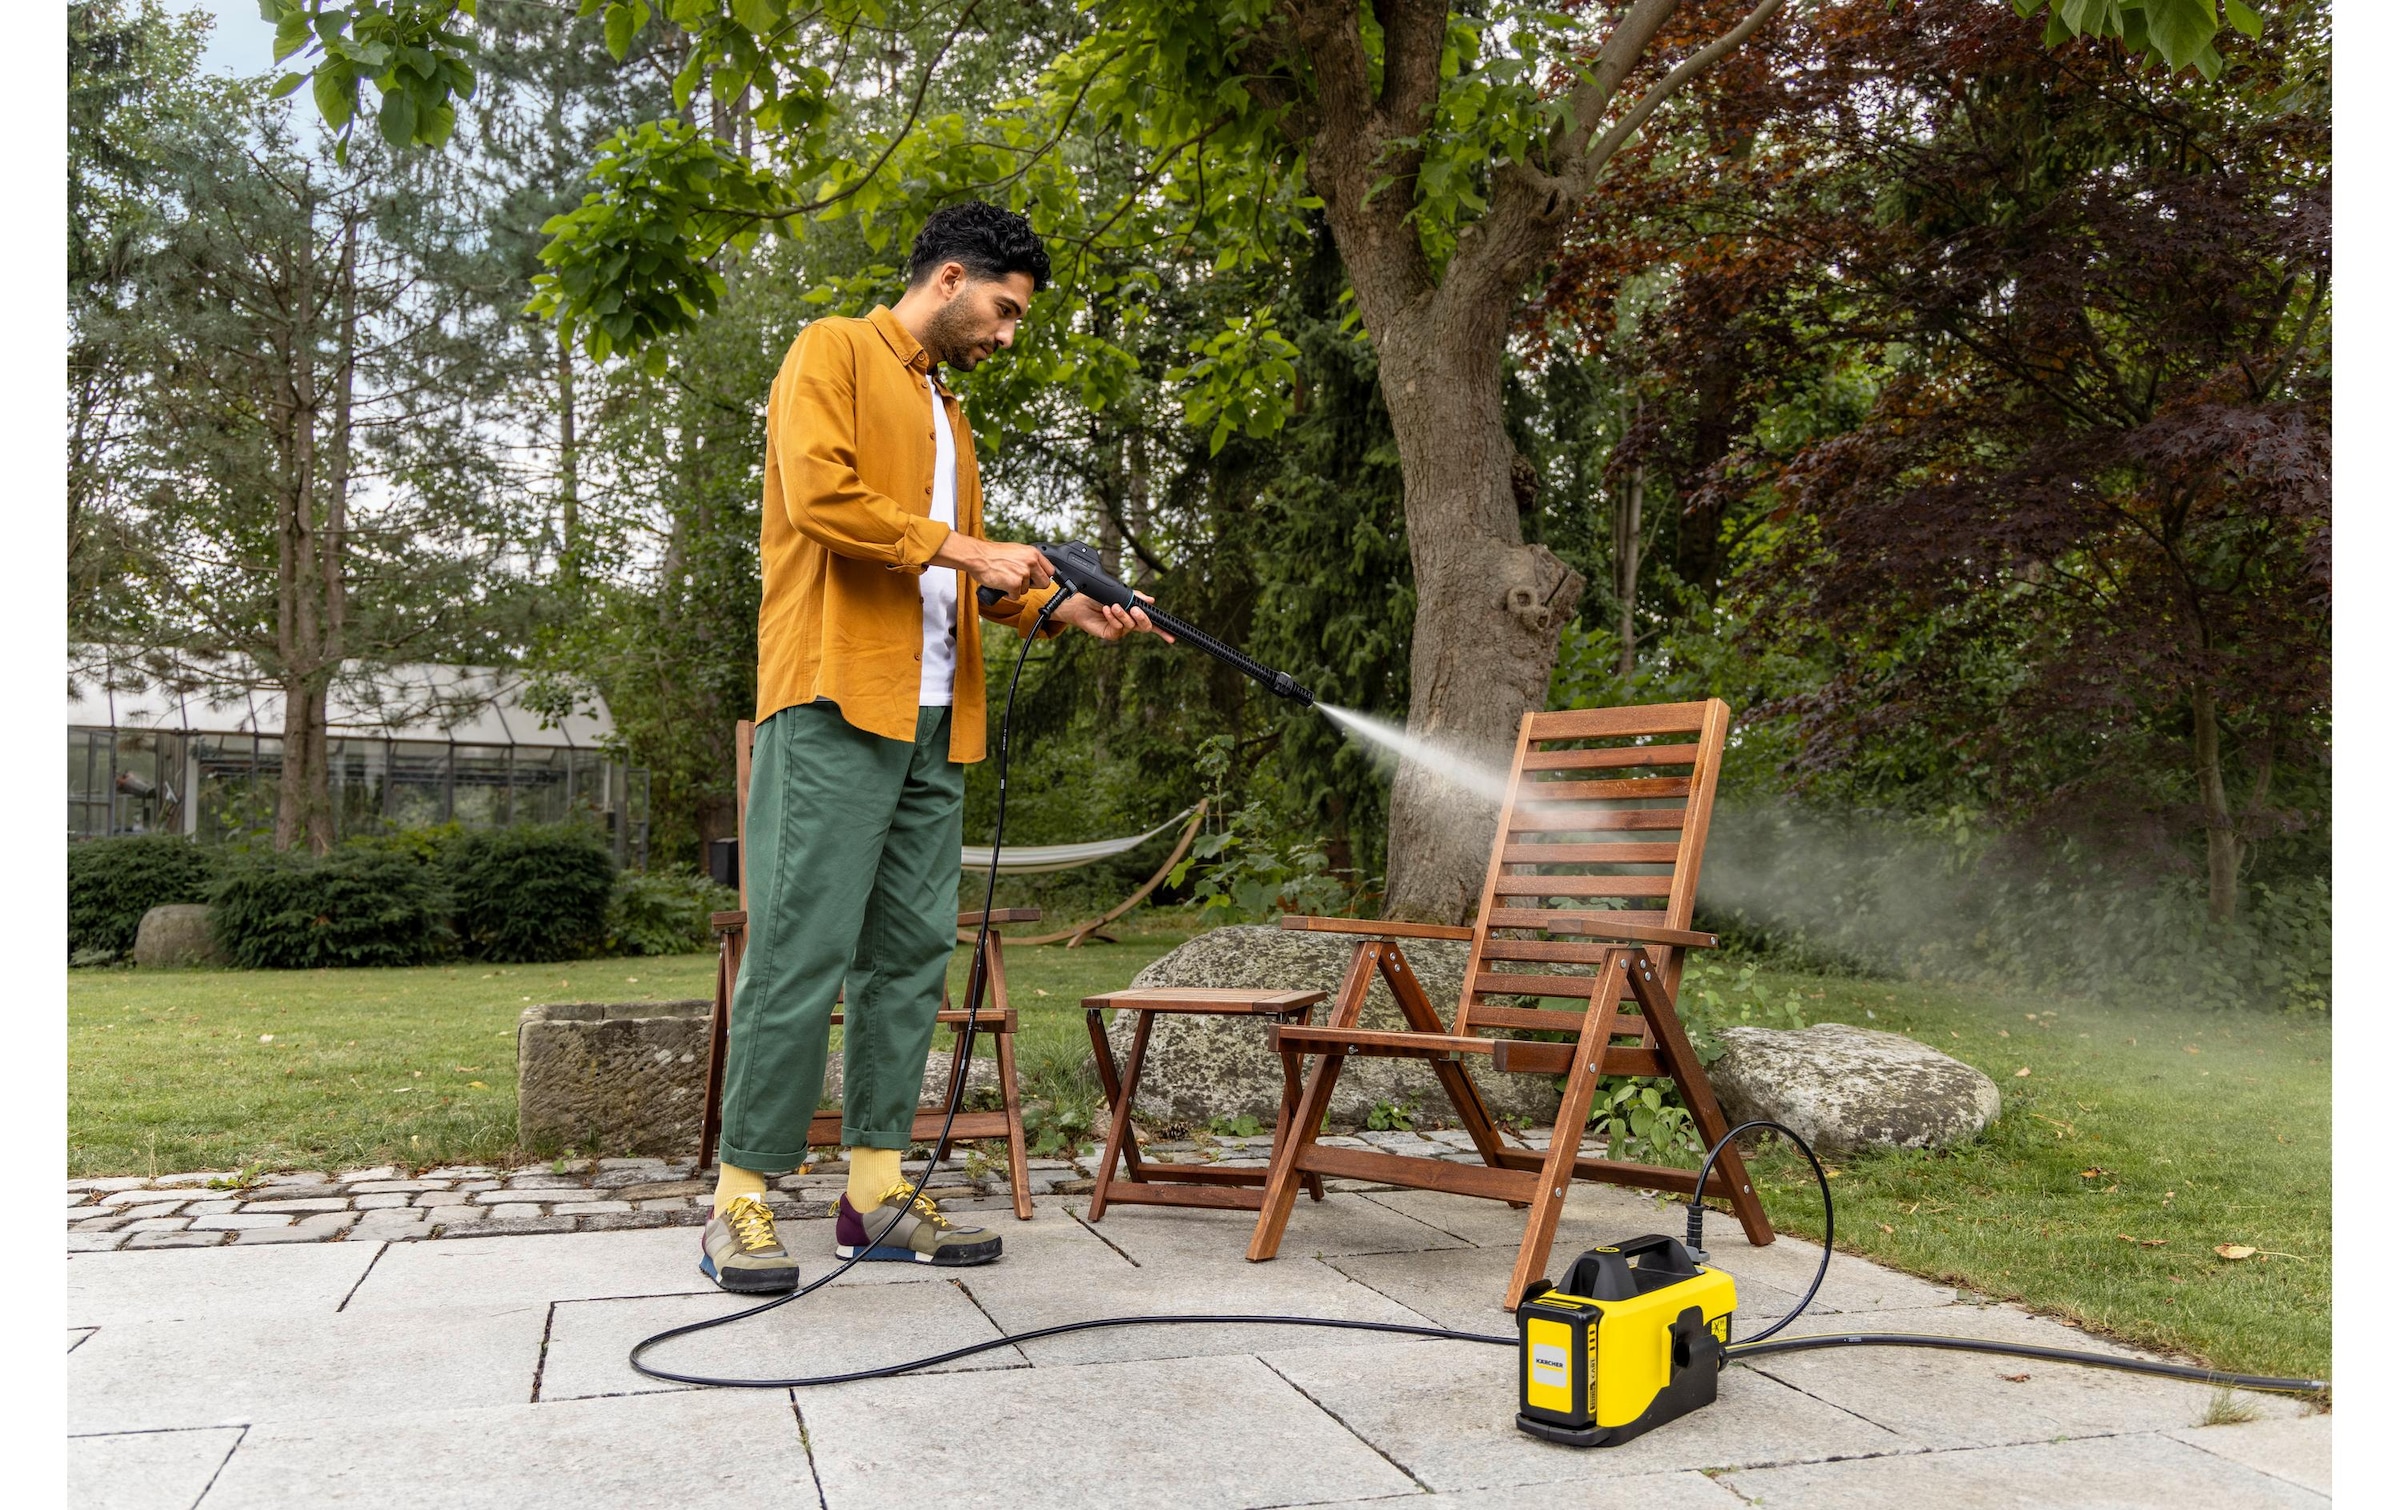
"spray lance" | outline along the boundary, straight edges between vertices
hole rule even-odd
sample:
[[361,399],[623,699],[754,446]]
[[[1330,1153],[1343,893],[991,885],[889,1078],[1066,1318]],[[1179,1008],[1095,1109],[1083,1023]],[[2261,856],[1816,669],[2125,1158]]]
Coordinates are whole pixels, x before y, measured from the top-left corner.
[[[1312,694],[1297,684],[1288,673],[1272,670],[1181,618],[1147,601],[1107,572],[1092,545],[1077,541],[1036,546],[1050,563],[1063,595],[1079,593],[1101,604],[1143,611],[1154,625],[1173,637],[1177,643],[1190,645],[1249,676],[1275,695],[1312,709],[1316,704]],[[978,588],[978,599],[988,607],[1006,595],[994,588]]]

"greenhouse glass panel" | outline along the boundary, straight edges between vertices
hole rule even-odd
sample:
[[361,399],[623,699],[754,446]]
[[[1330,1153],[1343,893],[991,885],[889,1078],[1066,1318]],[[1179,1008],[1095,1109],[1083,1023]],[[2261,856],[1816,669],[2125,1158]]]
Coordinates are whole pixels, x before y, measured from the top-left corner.
[[109,831],[111,801],[109,793],[111,740],[108,730],[70,728],[68,738],[68,783],[69,833],[71,838],[102,837]]
[[507,822],[510,751],[506,746],[461,745],[453,746],[452,820],[469,829],[497,827]]
[[383,831],[388,775],[388,743],[379,739],[336,739],[328,741],[328,783],[336,833],[345,837]]
[[272,832],[281,767],[281,739],[246,735],[195,735],[192,765],[196,778],[194,833],[203,842],[224,842]]
[[450,820],[450,766],[452,747],[446,742],[394,741],[388,747],[386,816],[395,827],[410,828],[439,825]]
[[559,824],[567,819],[569,812],[570,761],[576,752],[566,748],[541,748],[520,746],[515,749],[511,773],[511,821],[515,823]]

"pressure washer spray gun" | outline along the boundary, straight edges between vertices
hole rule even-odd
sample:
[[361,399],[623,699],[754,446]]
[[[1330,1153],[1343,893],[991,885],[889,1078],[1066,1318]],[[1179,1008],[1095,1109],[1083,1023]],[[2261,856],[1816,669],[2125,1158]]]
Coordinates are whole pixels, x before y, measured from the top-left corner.
[[[1197,648],[1251,677],[1274,694],[1306,707],[1315,707],[1315,698],[1287,673],[1272,670],[1179,617],[1145,600],[1105,571],[1095,548],[1081,541],[1036,546],[1051,563],[1055,579],[1067,593],[1080,593],[1102,604],[1142,610],[1156,627],[1173,636],[1176,642]],[[978,588],[978,597],[987,607],[1006,596],[996,588]]]

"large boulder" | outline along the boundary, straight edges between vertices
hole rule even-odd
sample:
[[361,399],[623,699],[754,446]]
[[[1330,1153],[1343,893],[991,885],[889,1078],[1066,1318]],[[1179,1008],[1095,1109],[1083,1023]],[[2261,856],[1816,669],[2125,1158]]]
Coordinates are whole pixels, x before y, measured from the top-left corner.
[[[1247,1114],[1270,1126],[1280,1109],[1283,1077],[1267,1023],[1257,1018],[1161,1014],[1155,1019],[1135,1111],[1146,1118],[1197,1125]],[[1311,1021],[1325,1023],[1359,941],[1355,936],[1289,931],[1267,926],[1235,925],[1198,935],[1138,973],[1133,988],[1194,987],[1328,992]],[[1353,1056],[1341,1073],[1330,1114],[1336,1123],[1361,1124],[1379,1101],[1414,1108],[1429,1122],[1455,1121],[1455,1113],[1427,1064],[1415,1061]],[[1468,1071],[1494,1113],[1548,1128],[1557,1114],[1559,1095],[1549,1076],[1493,1073],[1487,1060],[1468,1060]],[[1404,940],[1404,954],[1437,1014],[1448,1021],[1461,993],[1467,954],[1464,942]],[[1359,1026],[1374,1029],[1405,1028],[1397,1005],[1379,975],[1370,991]],[[1108,1033],[1120,1065],[1130,1047],[1134,1014],[1117,1013]]]
[[219,962],[222,958],[209,929],[209,908],[204,904],[170,904],[150,908],[140,920],[132,954],[133,962],[140,967],[167,967]]
[[1942,1147],[1976,1136],[1999,1114],[2002,1099],[1994,1082],[1982,1072],[1903,1035],[1822,1022],[1800,1031],[1737,1026],[1722,1031],[1725,1052],[1709,1069],[1713,1088],[1733,1122],[1764,1117],[1790,1126],[1822,1154],[1842,1154],[1873,1147]]

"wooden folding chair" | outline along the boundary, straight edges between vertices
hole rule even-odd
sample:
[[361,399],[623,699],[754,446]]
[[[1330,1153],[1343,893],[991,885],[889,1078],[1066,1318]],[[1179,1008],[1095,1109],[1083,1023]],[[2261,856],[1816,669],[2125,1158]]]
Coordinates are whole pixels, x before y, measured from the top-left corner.
[[[968,1011],[952,1007],[946,987],[936,1022],[954,1028],[950,1079],[942,1103],[918,1108],[909,1135],[921,1143],[940,1140],[946,1106],[967,1074],[975,1035],[991,1036],[1003,1106],[999,1111],[960,1110],[950,1126],[950,1138],[936,1143],[934,1160],[946,1158],[951,1142],[999,1138],[1006,1141],[1015,1212],[1021,1221],[1033,1219],[1014,1044],[1019,1021],[1008,1001],[1003,951],[997,933],[990,933],[970,975],[970,992],[977,972],[988,982],[985,1007],[974,1015],[974,1034],[968,1032]],[[712,1017],[698,1170],[705,1171],[713,1163],[721,1129],[721,1102],[732,993],[747,942],[746,850],[737,849],[737,883],[744,909],[713,914],[711,922],[720,944]],[[735,725],[737,833],[745,831],[754,724],[745,719]],[[841,1112],[833,1108],[813,1114],[806,1141],[809,1147],[841,1147]],[[1035,908],[993,909],[992,923],[1038,922],[1043,914]],[[959,913],[956,926],[972,930],[983,920],[982,912]],[[844,1015],[837,1011],[831,1021],[839,1026]]]
[[[1715,701],[1525,715],[1477,918],[1472,928],[1286,916],[1282,927],[1362,936],[1326,1024],[1277,1027],[1278,1050],[1317,1056],[1298,1110],[1282,1124],[1248,1258],[1274,1258],[1304,1176],[1346,1177],[1505,1201],[1529,1208],[1525,1231],[1503,1304],[1508,1308],[1542,1275],[1570,1178],[1688,1193],[1695,1172],[1578,1155],[1599,1075],[1671,1076],[1703,1140],[1714,1144],[1728,1125],[1673,1007],[1685,949],[1714,946],[1714,936],[1690,930],[1696,884],[1729,717],[1726,703]],[[1427,1061],[1484,1160],[1483,1166],[1322,1145],[1317,1136],[1343,1065],[1352,1054]],[[1495,1070],[1567,1077],[1547,1151],[1505,1146],[1463,1063],[1469,1056],[1489,1057]],[[1465,982],[1451,1022],[1439,1019],[1403,955],[1403,939],[1452,939],[1471,943]],[[1771,1244],[1774,1235],[1737,1151],[1728,1147],[1716,1163],[1706,1193],[1728,1200],[1753,1245]],[[1406,1022],[1402,1030],[1361,1030],[1358,1018],[1376,977],[1388,983]],[[1571,1034],[1571,1043],[1494,1037],[1506,1029]],[[1576,1001],[1571,1011],[1513,1004],[1525,997]]]

